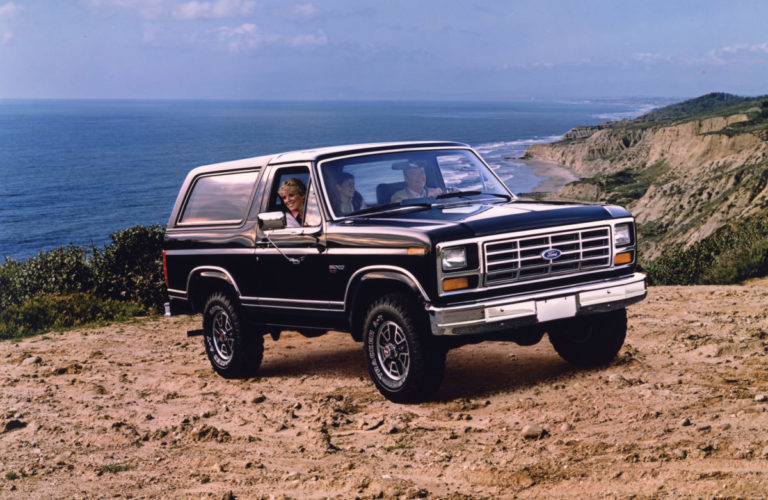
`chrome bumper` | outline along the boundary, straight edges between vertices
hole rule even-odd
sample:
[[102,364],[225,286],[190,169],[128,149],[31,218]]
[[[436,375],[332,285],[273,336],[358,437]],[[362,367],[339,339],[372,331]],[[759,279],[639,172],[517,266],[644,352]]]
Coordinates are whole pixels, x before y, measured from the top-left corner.
[[465,305],[443,308],[431,306],[426,307],[430,317],[432,333],[436,335],[466,335],[488,333],[587,314],[602,312],[619,309],[643,300],[647,294],[645,274],[635,273],[630,277],[585,284],[533,293],[512,296]]

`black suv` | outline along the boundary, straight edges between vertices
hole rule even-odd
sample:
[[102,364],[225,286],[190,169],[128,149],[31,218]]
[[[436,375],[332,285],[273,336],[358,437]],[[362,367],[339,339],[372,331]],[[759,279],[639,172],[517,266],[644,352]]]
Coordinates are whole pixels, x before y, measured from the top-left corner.
[[[189,173],[179,193],[167,227],[163,253],[169,297],[166,312],[202,312],[204,344],[213,369],[226,378],[253,375],[262,361],[265,333],[276,339],[286,328],[313,337],[331,330],[347,331],[362,345],[373,383],[387,399],[398,402],[417,402],[430,396],[441,383],[448,349],[485,340],[510,340],[526,346],[538,343],[546,332],[556,351],[569,362],[592,366],[611,361],[625,342],[627,306],[646,297],[645,276],[634,272],[636,249],[634,218],[622,207],[522,201],[511,192],[493,171],[468,145],[451,142],[413,142],[344,146],[264,156],[196,168]],[[302,203],[297,218],[295,201],[283,201],[284,187],[298,188]]]

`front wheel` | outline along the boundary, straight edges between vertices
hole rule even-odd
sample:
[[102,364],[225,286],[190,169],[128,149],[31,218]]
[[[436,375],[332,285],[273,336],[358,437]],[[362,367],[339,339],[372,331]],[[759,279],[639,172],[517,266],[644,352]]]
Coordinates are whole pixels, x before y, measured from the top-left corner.
[[445,366],[446,350],[431,339],[424,314],[420,314],[414,303],[408,296],[400,294],[388,294],[377,300],[370,306],[364,322],[364,348],[370,375],[378,390],[389,400],[399,403],[413,403],[423,401],[434,393],[441,383]]
[[205,348],[211,365],[218,374],[226,378],[232,378],[248,376],[256,373],[263,359],[264,341],[263,336],[258,334],[250,335],[244,331],[243,319],[239,308],[230,296],[220,292],[215,292],[207,299],[203,313],[203,324]]
[[558,323],[549,329],[549,339],[554,348],[561,357],[572,364],[591,366],[595,366],[607,363],[616,357],[625,340],[627,327],[626,308],[605,313],[573,318]]

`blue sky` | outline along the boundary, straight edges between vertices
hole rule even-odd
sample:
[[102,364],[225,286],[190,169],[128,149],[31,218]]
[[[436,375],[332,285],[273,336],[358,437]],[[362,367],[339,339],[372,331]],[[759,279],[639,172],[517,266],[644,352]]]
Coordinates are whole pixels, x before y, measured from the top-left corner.
[[219,0],[0,0],[0,98],[200,98],[223,99],[390,99],[501,100],[615,98],[636,96],[692,97],[716,90],[751,96],[768,94],[768,1],[618,1],[329,0],[325,1]]

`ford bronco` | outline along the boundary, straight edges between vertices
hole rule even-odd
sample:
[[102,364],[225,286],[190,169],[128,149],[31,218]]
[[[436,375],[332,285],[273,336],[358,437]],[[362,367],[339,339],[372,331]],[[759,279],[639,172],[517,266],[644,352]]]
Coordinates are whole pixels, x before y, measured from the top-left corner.
[[[266,333],[277,340],[284,329],[312,337],[332,330],[348,332],[361,343],[372,381],[385,397],[396,402],[418,402],[429,398],[441,384],[448,349],[487,340],[513,341],[521,345],[534,345],[546,335],[556,351],[567,361],[579,365],[600,365],[613,359],[624,343],[627,325],[626,307],[646,297],[645,275],[634,272],[637,245],[634,218],[621,207],[555,202],[531,202],[518,198],[468,145],[452,142],[411,142],[342,146],[264,156],[196,168],[189,173],[180,190],[167,227],[163,256],[169,298],[166,313],[201,312],[205,350],[214,370],[225,378],[254,375],[262,360]],[[295,220],[281,194],[281,185],[303,186],[303,214]]]

